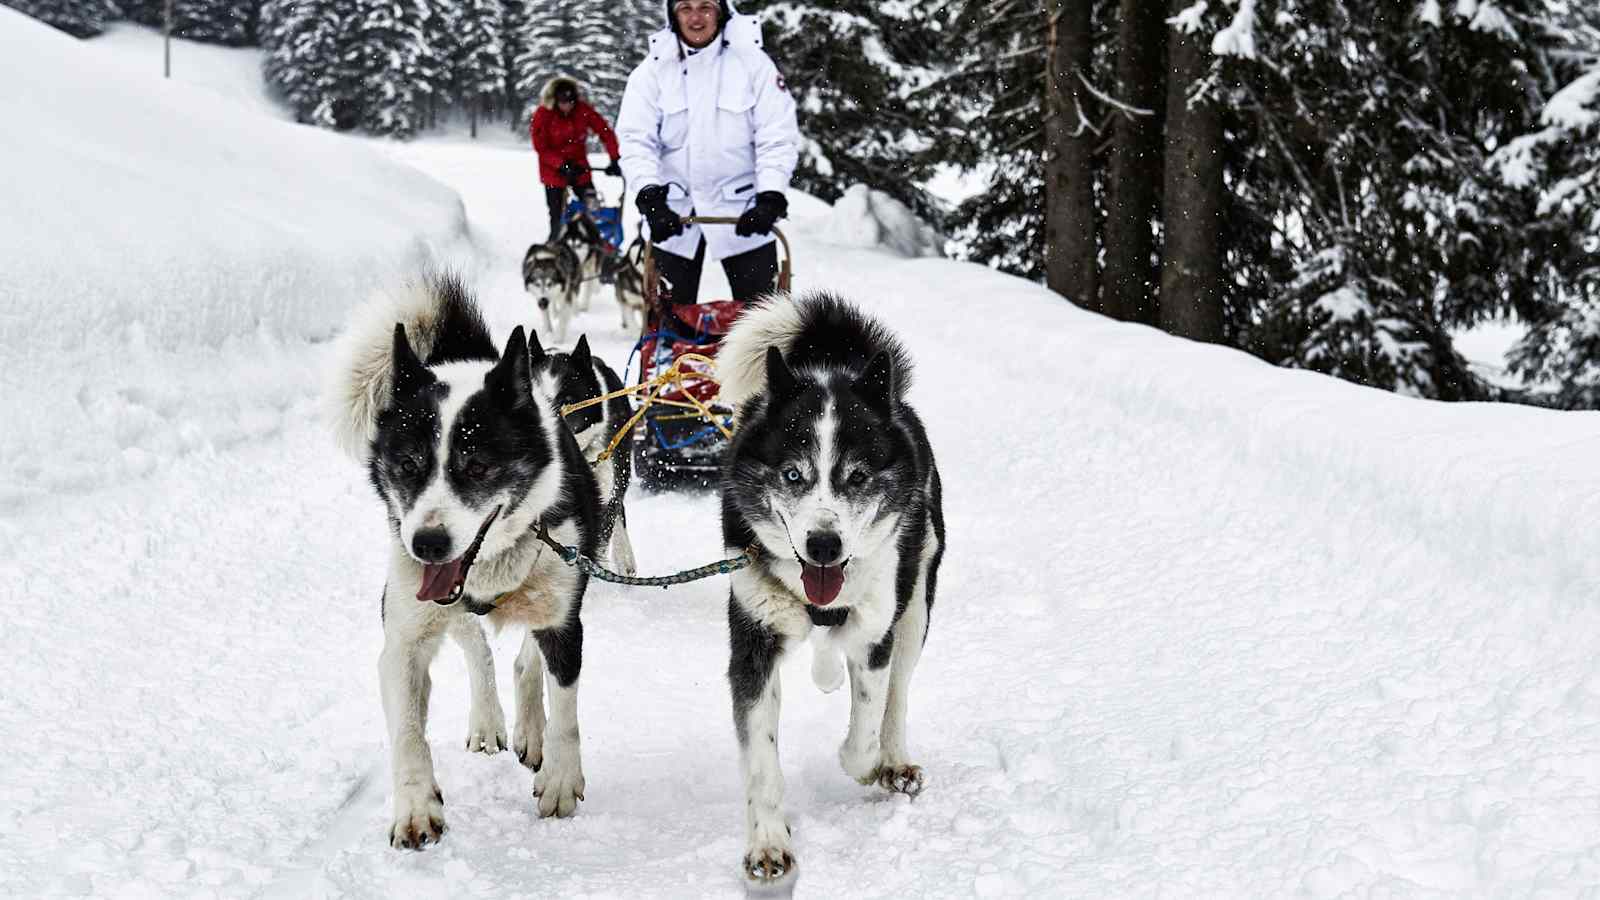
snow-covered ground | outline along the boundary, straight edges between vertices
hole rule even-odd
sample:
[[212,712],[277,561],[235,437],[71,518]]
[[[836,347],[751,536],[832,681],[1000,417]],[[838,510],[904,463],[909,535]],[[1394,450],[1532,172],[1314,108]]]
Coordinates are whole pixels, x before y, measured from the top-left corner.
[[[855,785],[834,761],[849,700],[812,689],[803,648],[787,668],[781,745],[804,896],[1595,896],[1600,888],[1600,570],[1590,526],[1600,515],[1600,415],[1404,399],[1088,315],[1033,285],[974,266],[829,243],[830,211],[796,201],[797,283],[843,291],[894,324],[918,360],[912,398],[926,420],[945,477],[950,538],[929,643],[912,692],[911,746],[930,783],[915,802]],[[437,183],[371,152],[407,162],[460,193],[472,242],[452,254],[473,274],[498,334],[532,317],[514,269],[545,218],[527,152],[452,139],[372,145],[263,120],[272,140],[360,163],[338,214],[280,215],[279,192],[336,190],[316,164],[195,197],[188,212],[224,232],[232,219],[301,222],[301,244],[278,240],[273,252],[321,280],[308,323],[273,288],[274,266],[245,241],[219,242],[208,261],[216,284],[241,283],[226,312],[258,309],[261,327],[209,329],[221,293],[207,293],[183,316],[61,335],[65,323],[98,317],[104,294],[57,282],[5,242],[7,395],[19,406],[3,443],[0,546],[0,895],[24,897],[737,896],[744,812],[726,689],[725,584],[712,580],[662,593],[594,585],[584,607],[587,642],[580,700],[588,799],[570,821],[538,820],[528,775],[510,754],[466,754],[466,671],[451,646],[436,662],[431,738],[451,829],[440,846],[409,854],[388,848],[388,772],[375,675],[386,530],[364,474],[336,452],[316,410],[324,325],[361,299],[338,249],[359,234],[374,257],[451,226]],[[642,570],[664,573],[721,556],[713,498],[633,494],[628,515]],[[43,157],[38,134],[66,134],[54,152],[160,173],[124,128],[86,135],[39,113],[0,152]],[[140,247],[184,245],[175,217],[123,231],[124,289],[155,305],[205,273],[162,274],[167,260]],[[85,226],[134,213],[133,198],[83,191],[63,167],[45,167],[29,185],[0,187],[7,236],[23,233],[14,198],[59,194]],[[633,345],[604,299],[576,323],[615,366]],[[0,9],[0,67],[46,36]],[[71,65],[86,78],[120,64],[93,42]],[[167,93],[125,75],[126,103]],[[501,635],[499,675],[509,709],[509,635]],[[76,267],[81,256],[53,244],[49,260]],[[77,339],[89,349],[35,352]]]

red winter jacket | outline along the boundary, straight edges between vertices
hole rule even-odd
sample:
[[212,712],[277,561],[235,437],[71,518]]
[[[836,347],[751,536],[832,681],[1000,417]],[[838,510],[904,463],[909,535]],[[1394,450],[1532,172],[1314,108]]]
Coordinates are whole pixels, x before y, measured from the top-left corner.
[[[570,115],[563,115],[556,109],[542,105],[534,112],[530,124],[530,138],[539,158],[541,183],[549,187],[559,187],[567,184],[557,172],[563,162],[572,161],[584,166],[588,164],[586,145],[587,134],[591,131],[598,135],[611,159],[616,160],[620,156],[616,135],[602,116],[580,97]],[[586,172],[579,180],[580,185],[590,183],[590,177]]]

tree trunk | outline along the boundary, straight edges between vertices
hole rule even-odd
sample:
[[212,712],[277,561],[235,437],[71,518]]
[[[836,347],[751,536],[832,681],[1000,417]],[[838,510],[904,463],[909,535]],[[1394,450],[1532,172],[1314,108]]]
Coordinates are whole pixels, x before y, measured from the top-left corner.
[[1149,114],[1117,114],[1109,158],[1108,212],[1105,237],[1106,261],[1102,284],[1102,305],[1105,313],[1118,319],[1157,324],[1156,286],[1159,279],[1152,222],[1158,215],[1158,193],[1163,176],[1162,153],[1162,104],[1164,99],[1166,30],[1162,5],[1150,0],[1121,0],[1119,12],[1118,99]]
[[1086,123],[1091,121],[1087,105],[1088,93],[1078,73],[1088,71],[1091,58],[1091,9],[1087,0],[1051,0],[1047,5],[1047,61],[1045,81],[1046,111],[1044,161],[1045,217],[1045,265],[1047,286],[1087,309],[1097,309],[1097,244],[1093,193],[1092,136]]
[[[1208,74],[1210,55],[1202,34],[1185,34],[1175,27],[1170,31],[1164,190],[1164,241],[1159,316],[1160,325],[1172,334],[1212,342],[1220,341],[1223,328],[1220,230],[1223,188],[1221,109],[1214,101],[1204,99],[1191,103],[1188,92]],[[1171,0],[1174,15],[1189,5],[1189,0]]]

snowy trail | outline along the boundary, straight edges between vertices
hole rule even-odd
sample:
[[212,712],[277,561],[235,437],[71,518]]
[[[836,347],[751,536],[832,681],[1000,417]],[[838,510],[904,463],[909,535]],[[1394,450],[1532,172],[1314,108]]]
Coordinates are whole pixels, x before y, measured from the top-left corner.
[[[834,762],[849,700],[813,689],[804,648],[786,665],[781,747],[802,875],[797,896],[998,896],[1571,895],[1600,891],[1600,623],[1592,572],[1566,548],[1532,545],[1485,556],[1471,500],[1395,493],[1416,461],[1369,473],[1340,445],[1285,455],[1274,434],[1317,430],[1321,378],[1247,370],[1255,384],[1307,384],[1303,417],[1281,403],[1260,407],[1276,424],[1255,432],[1164,395],[1162,377],[1125,381],[1130,358],[1222,388],[1238,367],[1217,353],[1088,316],[1023,283],[968,266],[828,246],[803,219],[795,228],[799,285],[838,287],[902,330],[919,366],[912,398],[926,420],[946,481],[950,541],[928,647],[912,690],[911,747],[930,784],[915,803],[854,785]],[[317,419],[313,377],[287,378],[274,427],[234,444],[204,447],[142,481],[29,505],[0,527],[0,585],[15,622],[0,633],[7,685],[0,710],[0,893],[21,896],[738,896],[744,813],[726,694],[725,583],[712,581],[659,593],[595,584],[585,604],[586,648],[580,707],[589,798],[571,821],[540,821],[532,811],[531,778],[510,754],[466,754],[466,679],[459,652],[448,643],[436,664],[431,740],[451,830],[442,845],[414,855],[386,846],[389,783],[376,678],[385,527],[362,473],[338,456]],[[478,282],[498,336],[527,314],[514,267],[543,210],[525,153],[432,142],[387,148],[460,190],[483,258]],[[712,498],[634,494],[628,515],[643,572],[671,571],[721,555]],[[603,298],[577,323],[614,365],[631,346]],[[1548,444],[1581,456],[1600,431],[1593,418],[1565,418]],[[1552,414],[1475,408],[1485,431],[1554,422]],[[510,635],[495,642],[503,702],[510,708]],[[1575,510],[1593,509],[1596,482],[1574,469]],[[1372,394],[1371,408],[1411,410],[1438,408]],[[1441,508],[1463,514],[1456,530],[1437,528]],[[290,352],[304,366],[320,360],[319,344]]]

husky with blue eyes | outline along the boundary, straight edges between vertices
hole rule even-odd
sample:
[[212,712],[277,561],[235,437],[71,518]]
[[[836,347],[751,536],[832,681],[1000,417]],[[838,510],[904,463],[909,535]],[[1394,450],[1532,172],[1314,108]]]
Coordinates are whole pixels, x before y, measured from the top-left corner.
[[[385,639],[379,662],[380,684],[392,757],[394,810],[389,839],[394,846],[417,849],[440,838],[444,830],[443,803],[425,733],[430,691],[429,666],[447,632],[467,653],[471,690],[467,749],[491,754],[507,747],[507,729],[495,686],[492,654],[480,621],[526,632],[515,666],[517,718],[509,745],[536,775],[533,787],[540,816],[568,816],[585,792],[576,708],[583,636],[580,614],[588,577],[564,564],[536,538],[541,522],[555,539],[594,556],[601,504],[595,478],[551,396],[532,377],[536,359],[519,325],[501,350],[492,341],[474,301],[454,276],[428,276],[402,291],[378,296],[360,312],[342,342],[329,400],[338,440],[363,463],[384,506],[393,538],[381,610]],[[546,673],[550,691],[549,728],[543,700]]]
[[742,872],[752,887],[782,886],[797,872],[782,800],[783,781],[776,747],[781,696],[777,663],[793,646],[809,639],[813,650],[812,678],[823,691],[838,689],[848,672],[851,695],[850,725],[838,756],[845,773],[860,782],[915,796],[924,786],[923,774],[908,753],[906,723],[909,684],[925,640],[945,538],[939,477],[923,424],[905,400],[910,381],[910,358],[890,331],[837,296],[812,294],[794,298],[776,296],[745,312],[717,352],[722,399],[737,407],[735,436],[725,456],[721,492],[724,543],[731,554],[753,547],[757,562],[732,574],[729,610],[731,657],[729,676],[747,798],[747,846]]

